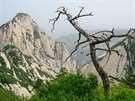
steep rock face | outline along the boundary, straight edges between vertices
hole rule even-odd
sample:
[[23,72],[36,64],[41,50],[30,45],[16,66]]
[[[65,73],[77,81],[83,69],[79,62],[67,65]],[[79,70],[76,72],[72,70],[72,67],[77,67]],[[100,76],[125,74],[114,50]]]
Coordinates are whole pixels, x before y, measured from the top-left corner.
[[[74,58],[77,64],[77,66],[79,66],[81,68],[86,64],[90,62],[91,60],[92,59],[88,56],[86,56],[89,52],[89,50],[90,52],[89,47],[85,48],[78,48],[78,50],[72,55]],[[70,53],[71,52],[72,52],[77,44],[75,44],[75,41],[78,40],[78,33],[74,33],[76,34],[66,35],[68,36],[63,36],[57,39],[58,40],[59,40],[66,43],[68,45]],[[115,29],[115,34],[119,34],[118,35],[122,33],[125,33],[129,30],[125,29]],[[116,44],[121,40],[123,39],[121,38],[114,38],[113,40],[112,38],[110,45],[114,45]],[[87,33],[91,33],[92,34],[98,32],[102,30],[106,30],[104,29],[99,29],[97,30],[87,30]],[[101,51],[97,51],[97,56],[99,56],[103,54],[105,52]],[[104,44],[99,44],[101,45],[97,45],[97,47],[101,47],[104,48],[107,46]],[[85,37],[82,36],[81,39],[81,41],[85,41]]]
[[[99,57],[98,56],[99,62],[100,64],[107,73],[107,74],[117,78],[121,78],[125,76],[126,72],[130,69],[134,70],[134,64],[135,58],[133,57],[135,57],[134,53],[135,47],[134,49],[135,41],[135,40],[130,38],[126,38],[116,44],[112,48],[118,51],[119,52],[119,56],[116,52],[111,52],[111,53],[110,57],[108,53],[106,53],[103,55]],[[99,78],[99,76],[92,62],[90,64],[86,64],[81,70],[82,73],[86,75],[88,75],[90,73],[95,73]],[[135,33],[133,33],[132,35],[134,38]],[[109,57],[109,61],[108,59]]]
[[[24,55],[19,49],[12,45],[7,45],[7,46],[3,48],[2,52],[0,52],[0,76],[1,76],[0,80],[1,84],[0,85],[4,88],[8,90],[14,91],[17,95],[24,96],[24,97],[29,96],[31,96],[32,91],[33,87],[36,83],[36,81],[37,79],[46,80],[54,79],[55,78],[57,74],[53,71],[45,66],[42,66],[30,56]],[[31,90],[29,89],[30,87],[31,89]]]
[[[134,63],[135,59],[135,52],[134,54],[135,48],[135,40],[130,38],[126,38],[119,42],[115,45],[112,47],[116,50],[119,51],[119,56],[116,52],[112,52],[110,56],[108,55],[110,54],[106,53],[103,55],[98,57],[99,61],[100,64],[107,73],[107,74],[117,78],[121,78],[125,76],[126,72],[130,69],[135,70],[134,65],[135,67]],[[88,75],[90,73],[95,73],[99,78],[99,76],[92,62],[90,64],[86,64],[81,70],[82,73],[86,75]],[[134,38],[135,34],[135,33],[133,33],[132,35]],[[109,57],[109,61],[108,59]]]
[[[18,13],[12,20],[5,24],[0,27],[0,49],[9,44],[16,46],[17,48],[21,50],[24,55],[32,56],[35,60],[41,64],[39,65],[45,65],[49,68],[50,66],[51,68],[52,69],[56,71],[59,71],[62,62],[66,59],[69,54],[67,47],[64,43],[60,42],[56,42],[46,35],[44,31],[38,27],[38,26],[29,15],[21,13]],[[69,71],[75,70],[76,65],[75,61],[71,58],[62,66],[64,67]]]
[[[74,59],[72,57],[67,60],[62,66],[62,64],[69,55],[69,53],[67,47],[65,43],[61,42],[54,41],[49,37],[46,34],[43,30],[39,28],[35,21],[28,15],[23,13],[18,13],[12,20],[1,26],[0,27],[0,51],[1,49],[0,56],[0,70],[2,71],[3,70],[4,72],[0,72],[0,76],[1,74],[4,78],[4,81],[1,80],[1,84],[0,85],[4,87],[2,88],[8,89],[13,91],[17,94],[23,96],[30,96],[32,91],[28,91],[30,90],[27,88],[32,88],[33,85],[37,79],[48,80],[55,78],[56,76],[59,72],[62,67],[67,68],[68,72],[72,72],[76,71],[76,63]],[[6,76],[10,78],[11,82],[7,80]]]
[[[97,59],[101,60],[99,62],[100,64],[107,73],[107,74],[112,76],[115,77],[119,78],[123,77],[125,73],[125,69],[127,65],[126,51],[125,50],[122,46],[118,46],[117,48],[114,48],[119,51],[119,53],[123,56],[118,55],[116,52],[112,52],[110,56],[108,55],[110,54],[104,53],[105,54]],[[89,73],[93,73],[97,75],[100,81],[101,79],[100,80],[99,75],[96,70],[92,62],[90,64],[86,64],[81,70],[83,74],[88,75]],[[107,59],[110,58],[109,60]]]

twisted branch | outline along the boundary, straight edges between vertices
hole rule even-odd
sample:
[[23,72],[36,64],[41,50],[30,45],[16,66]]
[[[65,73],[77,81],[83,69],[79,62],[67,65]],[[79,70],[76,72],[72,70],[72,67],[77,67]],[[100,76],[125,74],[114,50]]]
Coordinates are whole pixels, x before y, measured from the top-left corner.
[[62,64],[63,65],[73,54],[73,53],[77,51],[78,47],[83,44],[88,42],[88,40],[84,40],[86,41],[83,41],[77,44],[75,48],[71,53]]

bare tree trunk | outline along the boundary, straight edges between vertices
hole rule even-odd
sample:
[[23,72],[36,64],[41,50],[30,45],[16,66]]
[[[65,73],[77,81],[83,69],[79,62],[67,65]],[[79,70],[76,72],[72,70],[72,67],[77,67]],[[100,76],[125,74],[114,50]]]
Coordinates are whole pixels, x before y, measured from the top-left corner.
[[[131,35],[134,33],[135,33],[135,29],[130,29],[127,33],[119,35],[117,35],[114,33],[114,29],[111,30],[113,31],[110,31],[106,30],[97,32],[93,34],[90,34],[86,32],[83,28],[81,28],[77,22],[78,19],[83,17],[90,16],[94,16],[90,13],[86,14],[81,14],[84,8],[85,7],[81,7],[81,8],[77,15],[73,17],[70,13],[68,13],[66,8],[61,6],[57,9],[56,13],[58,13],[58,15],[54,18],[49,20],[52,21],[53,21],[53,25],[52,32],[54,29],[55,23],[57,22],[61,15],[65,15],[67,18],[67,19],[71,24],[79,33],[79,39],[77,40],[78,44],[76,45],[75,49],[65,61],[67,61],[68,58],[71,57],[71,56],[78,48],[80,46],[83,44],[87,43],[91,43],[89,45],[90,49],[90,53],[92,61],[96,69],[96,70],[101,78],[104,88],[105,95],[108,101],[110,90],[110,86],[109,79],[107,74],[100,65],[97,59],[96,52],[96,50],[106,51],[109,52],[110,55],[111,51],[113,51],[117,53],[119,56],[119,52],[116,50],[111,49],[110,44],[109,45],[110,40],[114,38],[127,37],[127,36],[131,38],[135,38]],[[107,47],[107,49],[97,48],[96,49],[95,45],[100,44],[102,43],[105,43]],[[84,41],[80,42],[81,36],[82,35],[87,39]],[[100,36],[97,36],[98,35]]]
[[107,74],[100,65],[97,59],[95,47],[95,45],[93,44],[88,45],[90,46],[90,50],[91,56],[92,61],[97,71],[100,76],[103,83],[104,88],[104,92],[107,98],[109,97],[110,89],[109,79],[107,75]]

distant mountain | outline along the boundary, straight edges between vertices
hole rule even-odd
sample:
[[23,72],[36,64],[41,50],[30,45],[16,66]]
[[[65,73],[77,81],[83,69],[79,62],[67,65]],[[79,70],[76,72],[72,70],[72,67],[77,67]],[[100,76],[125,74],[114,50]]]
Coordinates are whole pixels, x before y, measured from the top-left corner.
[[[83,50],[81,48],[73,54],[73,58],[74,57],[76,61],[78,66],[80,67],[84,67],[83,66],[91,61],[90,56],[86,56],[86,54],[90,53],[88,48],[87,48]],[[72,34],[65,36],[63,36],[57,39],[58,40],[64,42],[68,45],[70,52],[70,53],[74,50],[75,46],[76,46],[75,41],[77,41],[79,36],[78,33],[74,33],[76,34]],[[115,33],[117,34],[121,34],[127,32],[127,29],[115,29]],[[120,39],[116,38],[116,39],[111,40],[111,45],[115,45],[116,44],[120,41],[122,40],[122,38]],[[94,30],[88,31],[89,33],[93,33],[103,30],[101,29],[99,30]],[[104,53],[100,51],[96,54],[99,56],[103,54]],[[105,48],[106,47],[105,44],[101,44],[100,47],[104,47]],[[83,40],[86,38],[82,37],[82,41]]]
[[[108,53],[104,53],[102,56],[98,57],[99,62],[100,64],[107,73],[107,74],[117,78],[121,78],[125,76],[128,70],[132,71],[131,70],[135,71],[135,40],[128,37],[126,38],[125,38],[116,44],[112,47],[113,49],[118,51],[120,55],[119,55],[115,52],[111,52],[110,57]],[[89,75],[87,74],[93,73],[97,75],[99,78],[99,76],[92,62],[89,62],[91,63],[85,65],[81,70],[81,72],[85,75]],[[135,37],[135,33],[132,33],[132,36]]]
[[54,79],[59,72],[62,67],[67,68],[65,69],[69,72],[74,72],[76,69],[76,63],[74,59],[72,57],[67,60],[62,66],[62,64],[69,55],[69,52],[67,47],[65,43],[52,40],[51,38],[46,35],[46,34],[37,24],[28,14],[20,13],[18,13],[12,20],[0,26],[0,77],[0,85],[4,88],[13,91],[17,94],[23,96],[29,96],[31,95],[33,86],[38,79],[45,80],[47,80]]

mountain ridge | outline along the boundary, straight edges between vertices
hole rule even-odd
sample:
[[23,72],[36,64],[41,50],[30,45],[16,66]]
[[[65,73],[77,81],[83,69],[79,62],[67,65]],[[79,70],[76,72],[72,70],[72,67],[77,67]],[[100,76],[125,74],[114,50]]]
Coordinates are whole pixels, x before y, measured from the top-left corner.
[[[31,96],[32,92],[33,85],[38,79],[45,80],[50,80],[56,78],[57,74],[59,74],[60,71],[62,67],[66,69],[67,69],[68,72],[75,72],[76,70],[76,63],[74,59],[72,57],[67,60],[62,66],[62,64],[69,55],[68,47],[67,47],[65,43],[61,42],[55,41],[46,35],[46,34],[37,24],[28,14],[22,13],[18,13],[14,18],[1,26],[0,27],[0,51],[1,49],[0,56],[1,59],[0,64],[0,68],[1,70],[0,75],[2,75],[4,79],[4,81],[0,80],[2,81],[1,86],[6,89],[13,91],[18,95],[26,97]],[[6,71],[5,71],[2,69],[6,69]],[[10,77],[7,75],[11,75]],[[5,73],[4,75],[3,70]],[[11,78],[11,81],[7,81],[10,80]],[[23,78],[21,76],[22,74]],[[5,77],[7,76],[8,78]]]
[[[91,61],[91,58],[89,56],[85,56],[89,53],[89,48],[86,48],[82,49],[80,45],[80,48],[75,52],[74,52],[73,56],[76,61],[78,66],[81,68],[82,67]],[[65,42],[68,46],[69,48],[69,50],[71,53],[74,49],[76,45],[75,41],[78,40],[78,33],[73,34],[64,36],[63,36],[57,39],[58,40]],[[124,33],[128,31],[127,29],[116,29],[113,31],[117,34],[119,34]],[[116,39],[118,38],[111,40],[111,45],[115,45],[116,44],[120,41],[122,40],[122,38],[120,39]],[[89,33],[94,33],[102,30],[102,29],[96,29],[98,30],[93,30],[87,32]],[[102,52],[98,52],[97,55],[98,56],[103,55],[101,54],[105,54]],[[85,39],[82,35],[81,41],[84,41]],[[105,48],[106,47],[103,43],[102,45],[98,45],[104,47]],[[103,29],[103,31],[104,30],[106,29]]]

